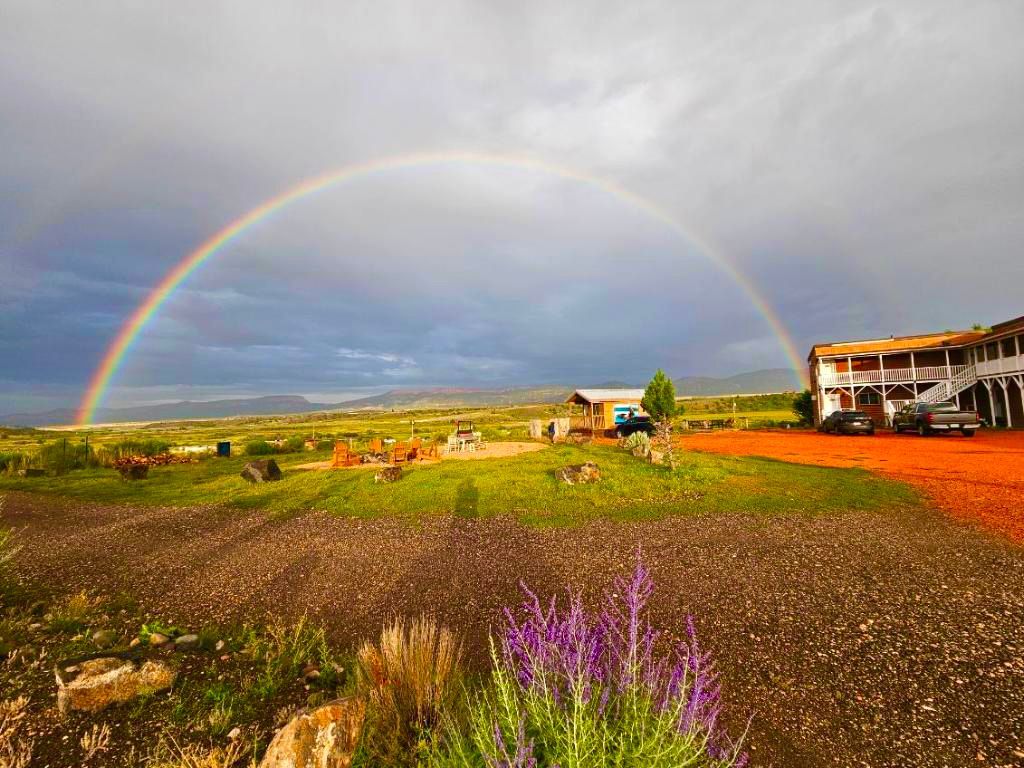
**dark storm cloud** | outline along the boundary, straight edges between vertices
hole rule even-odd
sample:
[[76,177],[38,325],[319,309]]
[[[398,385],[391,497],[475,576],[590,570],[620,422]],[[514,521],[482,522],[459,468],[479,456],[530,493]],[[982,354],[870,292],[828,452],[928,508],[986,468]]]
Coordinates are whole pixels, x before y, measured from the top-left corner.
[[[78,4],[0,0],[0,402],[0,412],[74,401],[121,322],[176,261],[234,217],[308,175],[392,154],[453,149],[527,154],[609,179],[653,201],[749,275],[791,330],[801,352],[814,340],[947,328],[1021,314],[1024,183],[1024,6],[1006,2],[788,3],[376,3],[371,5],[235,3]],[[721,374],[788,363],[765,321],[712,258],[647,215],[593,188],[532,171],[457,166],[386,172],[324,192],[258,225],[191,277],[139,340],[117,381],[113,403],[268,392],[323,392],[391,384],[454,384],[641,379],[657,364],[679,373]]]

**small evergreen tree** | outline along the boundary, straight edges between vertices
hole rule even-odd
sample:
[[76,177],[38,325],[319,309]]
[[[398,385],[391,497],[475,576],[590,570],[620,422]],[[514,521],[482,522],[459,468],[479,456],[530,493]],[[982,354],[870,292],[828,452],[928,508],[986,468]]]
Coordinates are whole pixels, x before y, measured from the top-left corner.
[[676,414],[675,390],[672,381],[659,368],[650,382],[647,386],[641,404],[642,408],[657,422],[669,420]]
[[792,409],[795,415],[800,419],[801,423],[808,424],[813,424],[814,418],[814,406],[811,391],[807,389],[795,396]]

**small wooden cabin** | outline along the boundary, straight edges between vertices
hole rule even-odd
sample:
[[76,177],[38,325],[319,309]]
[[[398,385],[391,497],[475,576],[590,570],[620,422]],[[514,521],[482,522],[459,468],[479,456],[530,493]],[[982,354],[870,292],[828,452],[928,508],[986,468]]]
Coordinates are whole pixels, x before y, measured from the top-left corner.
[[640,406],[644,393],[644,389],[578,389],[565,401],[571,406],[581,406],[582,414],[574,413],[570,415],[570,429],[577,429],[594,432],[612,430],[631,415],[646,415]]

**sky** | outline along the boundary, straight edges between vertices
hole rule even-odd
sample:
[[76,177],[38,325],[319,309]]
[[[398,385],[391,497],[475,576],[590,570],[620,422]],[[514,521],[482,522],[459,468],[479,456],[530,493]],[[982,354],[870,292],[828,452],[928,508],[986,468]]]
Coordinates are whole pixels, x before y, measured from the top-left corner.
[[169,270],[221,227],[305,179],[352,165],[417,153],[472,153],[530,158],[528,166],[457,161],[397,167],[361,176],[290,204],[242,233],[187,279],[139,335],[113,381],[105,406],[268,394],[339,395],[397,387],[644,382],[658,366],[675,375],[725,375],[792,364],[778,335],[741,283],[746,281],[780,320],[801,358],[814,342],[971,327],[1024,315],[1024,2],[727,2],[174,2],[0,2],[0,414],[75,405],[121,325]]

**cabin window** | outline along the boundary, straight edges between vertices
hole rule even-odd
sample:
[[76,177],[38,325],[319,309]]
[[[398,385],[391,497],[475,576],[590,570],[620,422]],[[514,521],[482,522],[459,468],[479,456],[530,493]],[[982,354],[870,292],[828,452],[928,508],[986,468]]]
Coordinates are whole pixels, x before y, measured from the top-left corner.
[[860,392],[857,397],[857,401],[859,405],[880,405],[881,401],[880,395],[875,392]]
[[1013,337],[1002,340],[1002,353],[1003,357],[1014,357],[1016,354],[1015,346]]
[[978,347],[974,349],[975,360],[978,364],[986,361],[984,349],[983,347]]
[[986,356],[988,360],[993,361],[999,359],[998,346],[996,342],[991,342],[985,345]]

